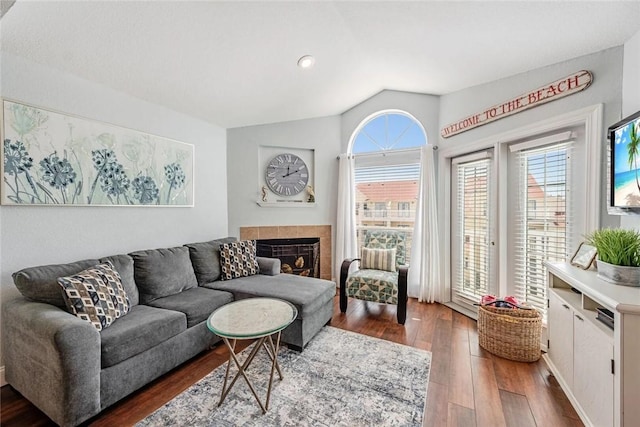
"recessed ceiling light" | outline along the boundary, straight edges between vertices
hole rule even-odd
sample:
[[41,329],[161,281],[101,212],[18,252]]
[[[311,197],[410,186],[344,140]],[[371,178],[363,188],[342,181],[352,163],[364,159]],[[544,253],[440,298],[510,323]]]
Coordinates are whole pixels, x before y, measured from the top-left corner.
[[305,55],[298,59],[297,65],[301,68],[305,69],[310,68],[314,65],[315,61],[314,57],[310,55]]

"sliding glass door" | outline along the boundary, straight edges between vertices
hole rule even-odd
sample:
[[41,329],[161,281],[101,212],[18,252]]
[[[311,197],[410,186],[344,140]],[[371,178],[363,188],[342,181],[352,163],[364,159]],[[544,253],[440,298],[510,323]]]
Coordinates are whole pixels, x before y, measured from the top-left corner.
[[452,164],[452,234],[451,238],[452,246],[451,268],[452,274],[452,302],[471,308],[479,301],[481,296],[488,293],[495,293],[494,267],[495,253],[494,235],[495,223],[494,181],[492,172],[493,162],[491,149],[453,159]]
[[574,136],[575,132],[566,132],[548,137],[530,140],[510,145],[510,153],[509,160],[512,166],[511,170],[514,177],[508,196],[510,219],[510,248],[508,257],[510,292],[545,314],[547,309],[547,273],[544,263],[548,261],[565,261],[575,246],[574,231],[583,229],[583,213],[574,211],[575,202],[581,202],[581,195],[573,193],[572,164],[574,154],[580,154],[580,150],[575,151]]

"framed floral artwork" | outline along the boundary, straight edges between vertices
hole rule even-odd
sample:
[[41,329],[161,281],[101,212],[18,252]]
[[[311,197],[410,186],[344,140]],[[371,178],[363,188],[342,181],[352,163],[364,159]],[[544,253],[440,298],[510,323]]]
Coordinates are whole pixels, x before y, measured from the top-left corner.
[[52,111],[9,100],[3,100],[2,117],[2,182],[0,186],[0,200],[3,205],[165,206],[193,206],[194,149],[193,145],[101,122]]

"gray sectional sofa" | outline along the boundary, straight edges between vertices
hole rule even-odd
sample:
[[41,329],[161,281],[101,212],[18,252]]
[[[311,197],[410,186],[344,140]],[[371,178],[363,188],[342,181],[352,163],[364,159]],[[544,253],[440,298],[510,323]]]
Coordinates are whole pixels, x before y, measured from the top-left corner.
[[[286,299],[298,308],[298,318],[282,333],[282,342],[301,350],[331,318],[336,287],[332,281],[280,274],[280,261],[276,259],[258,258],[260,274],[226,281],[220,280],[220,244],[235,241],[234,237],[170,248],[149,250],[64,264],[26,268],[13,274],[15,285],[23,296],[5,303],[2,308],[2,336],[6,381],[60,426],[73,426],[82,423],[129,394],[221,340],[206,328],[206,319],[217,308],[234,300],[259,296]],[[120,275],[131,306],[128,313],[100,332],[90,323],[67,312],[57,277],[72,275],[104,261],[110,261]]]

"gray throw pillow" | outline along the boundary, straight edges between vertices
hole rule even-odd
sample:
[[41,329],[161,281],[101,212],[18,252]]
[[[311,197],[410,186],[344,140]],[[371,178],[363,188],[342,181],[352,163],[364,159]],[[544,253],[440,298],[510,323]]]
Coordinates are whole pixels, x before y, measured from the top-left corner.
[[156,299],[176,294],[185,290],[197,287],[198,283],[190,259],[188,247],[174,247],[168,248],[140,251],[129,254],[134,259],[134,276],[140,295],[140,304],[146,304]]
[[16,286],[23,296],[33,301],[51,304],[61,308],[65,308],[65,301],[60,287],[57,281],[58,277],[73,275],[100,263],[98,259],[89,259],[71,263],[40,266],[26,268],[12,274],[12,276]]
[[237,241],[236,237],[227,237],[206,242],[192,243],[185,245],[189,249],[192,265],[197,278],[198,284],[201,286],[205,284],[220,280],[221,271],[220,258],[220,245]]

